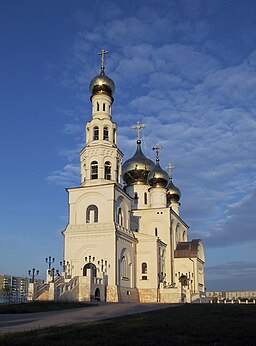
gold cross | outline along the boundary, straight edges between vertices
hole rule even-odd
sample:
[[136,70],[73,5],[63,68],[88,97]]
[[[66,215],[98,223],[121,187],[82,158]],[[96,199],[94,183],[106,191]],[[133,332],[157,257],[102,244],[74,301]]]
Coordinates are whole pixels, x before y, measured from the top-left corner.
[[156,151],[156,161],[159,162],[159,151],[164,147],[159,144],[157,144],[156,147],[154,147],[151,149]]
[[132,129],[137,131],[138,137],[138,142],[141,138],[141,129],[145,128],[146,126],[139,121],[135,124],[137,125],[132,126]]
[[172,174],[173,168],[176,166],[173,166],[171,162],[170,162],[166,168],[168,171],[170,178],[172,178]]
[[101,52],[98,53],[98,55],[101,55],[101,65],[102,63],[101,69],[104,70],[104,60],[105,62],[104,55],[109,53],[107,52],[109,51],[107,51],[103,49],[102,48]]

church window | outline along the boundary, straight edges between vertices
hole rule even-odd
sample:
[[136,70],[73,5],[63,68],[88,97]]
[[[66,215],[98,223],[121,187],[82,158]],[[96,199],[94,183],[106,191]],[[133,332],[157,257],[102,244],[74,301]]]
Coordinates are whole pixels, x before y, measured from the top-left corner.
[[116,172],[116,181],[119,182],[119,160],[117,160],[117,165],[116,169],[117,167]]
[[105,111],[105,103],[103,103],[103,111]]
[[138,199],[138,193],[136,191],[134,195],[134,199],[137,203]]
[[93,129],[93,140],[99,140],[99,127],[97,126],[96,125]]
[[116,141],[116,129],[114,129],[113,132],[113,142],[115,145]]
[[147,193],[145,191],[144,196],[144,203],[146,206],[147,202]]
[[96,205],[91,205],[87,207],[86,214],[86,223],[97,223],[98,221],[98,209]]
[[158,230],[156,226],[155,229],[155,236],[158,236]]
[[186,240],[186,232],[184,230],[183,235],[183,242],[187,241]]
[[143,276],[142,274],[142,281],[143,280],[147,280],[147,275],[146,276],[145,274],[147,274],[147,267],[147,263],[143,262],[142,265],[142,273],[143,275],[144,274]]
[[118,210],[118,224],[122,226],[123,226],[123,219],[122,210],[120,207]]
[[108,180],[111,180],[111,163],[108,161],[105,162],[104,173],[104,178]]
[[109,132],[108,127],[104,127],[103,132],[103,140],[109,140]]
[[91,179],[98,179],[98,162],[96,161],[92,161],[91,166]]
[[147,263],[143,262],[142,265],[142,274],[147,274]]
[[99,111],[99,103],[97,101],[97,111]]
[[128,265],[126,256],[124,256],[122,257],[121,266],[121,274],[122,278],[128,279]]

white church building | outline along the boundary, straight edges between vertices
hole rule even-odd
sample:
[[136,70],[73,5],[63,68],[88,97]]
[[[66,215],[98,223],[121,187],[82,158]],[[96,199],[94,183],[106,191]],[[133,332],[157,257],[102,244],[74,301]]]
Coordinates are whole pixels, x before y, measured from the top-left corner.
[[188,226],[179,215],[181,192],[173,183],[172,178],[160,166],[159,154],[160,144],[155,147],[156,158],[155,163],[143,154],[141,147],[141,129],[145,127],[138,121],[134,128],[138,131],[137,148],[134,144],[135,154],[125,162],[122,162],[123,154],[117,145],[118,131],[117,125],[112,119],[113,98],[115,87],[113,80],[105,74],[104,57],[106,51],[102,50],[102,64],[100,74],[93,78],[90,84],[92,110],[91,119],[85,125],[86,141],[85,146],[80,153],[81,173],[81,182],[80,186],[67,189],[69,205],[69,218],[67,228],[63,231],[64,241],[64,255],[62,279],[58,279],[58,299],[87,301],[98,300],[109,302],[187,302],[200,301],[204,293],[204,252],[202,241],[198,239],[188,240]]

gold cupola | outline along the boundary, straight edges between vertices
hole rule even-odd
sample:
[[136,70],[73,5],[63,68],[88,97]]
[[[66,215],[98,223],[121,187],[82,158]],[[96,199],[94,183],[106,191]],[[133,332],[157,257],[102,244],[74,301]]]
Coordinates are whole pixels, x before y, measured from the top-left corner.
[[162,149],[162,145],[161,147],[158,143],[155,148],[154,146],[153,149],[154,150],[156,151],[156,164],[155,164],[153,169],[149,172],[147,181],[150,186],[156,188],[154,187],[166,188],[169,182],[169,178],[168,173],[161,168],[159,162],[159,150]]
[[91,94],[91,98],[95,95],[105,94],[111,97],[113,102],[113,97],[115,90],[115,85],[112,79],[108,77],[105,73],[104,59],[104,55],[108,53],[108,51],[104,50],[97,54],[102,55],[101,60],[102,60],[101,73],[93,78],[90,83],[89,89],[90,89]]
[[148,173],[152,170],[154,166],[154,162],[146,157],[143,153],[141,149],[141,140],[137,139],[137,149],[134,155],[123,164],[122,169],[123,175],[123,179],[126,184],[126,185],[139,184],[147,184]]

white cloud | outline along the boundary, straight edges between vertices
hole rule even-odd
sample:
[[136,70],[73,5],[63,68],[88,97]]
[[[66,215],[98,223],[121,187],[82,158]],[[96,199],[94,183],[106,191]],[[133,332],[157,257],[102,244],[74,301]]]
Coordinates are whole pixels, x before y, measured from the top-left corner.
[[67,164],[62,170],[58,170],[54,171],[51,175],[47,177],[47,181],[54,184],[59,185],[66,187],[71,185],[75,185],[75,186],[79,184],[80,171],[80,167],[79,165],[71,164]]

